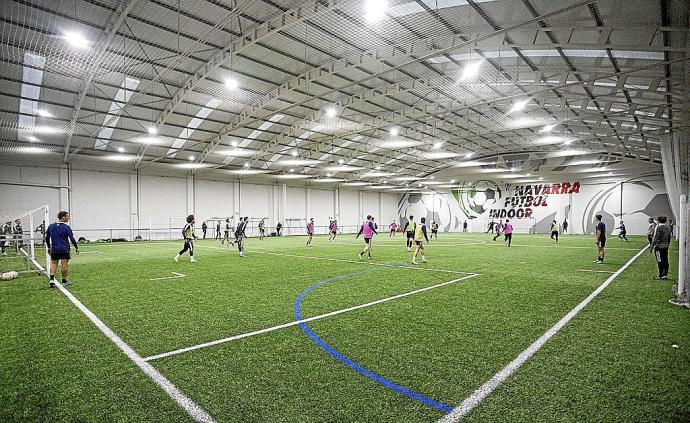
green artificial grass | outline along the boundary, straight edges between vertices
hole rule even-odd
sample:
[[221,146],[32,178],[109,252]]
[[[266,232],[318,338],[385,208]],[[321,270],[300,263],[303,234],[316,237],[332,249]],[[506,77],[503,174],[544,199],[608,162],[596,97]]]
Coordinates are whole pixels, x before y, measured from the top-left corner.
[[[629,244],[610,239],[605,265],[592,264],[596,252],[592,237],[564,236],[557,246],[545,236],[516,234],[512,249],[485,234],[442,234],[426,248],[430,262],[413,269],[402,237],[381,236],[374,241],[374,260],[357,260],[363,242],[342,234],[335,243],[316,236],[313,248],[305,248],[303,236],[246,240],[247,257],[239,258],[236,250],[210,240],[196,242],[197,264],[184,255],[179,264],[171,261],[181,242],[86,244],[72,262],[70,291],[143,357],[295,321],[294,303],[304,290],[321,281],[332,280],[308,293],[300,306],[303,319],[440,284],[475,272],[478,276],[416,294],[307,323],[315,335],[349,359],[391,381],[448,406],[457,405],[538,338],[611,275],[578,270],[616,271],[647,243],[643,237],[631,237]],[[676,421],[690,418],[690,312],[670,305],[672,282],[651,281],[657,269],[651,254],[643,255],[465,419],[471,421]],[[0,282],[2,328],[0,350],[0,421],[188,421],[192,420],[57,290],[48,289],[45,278],[25,273],[16,281]],[[349,421],[432,422],[443,416],[444,412],[393,391],[351,369],[320,348],[298,325],[149,362],[218,421]],[[0,258],[0,271],[23,267],[22,260]],[[152,280],[173,275],[172,271],[184,274],[184,278]],[[678,255],[673,250],[672,274]]]

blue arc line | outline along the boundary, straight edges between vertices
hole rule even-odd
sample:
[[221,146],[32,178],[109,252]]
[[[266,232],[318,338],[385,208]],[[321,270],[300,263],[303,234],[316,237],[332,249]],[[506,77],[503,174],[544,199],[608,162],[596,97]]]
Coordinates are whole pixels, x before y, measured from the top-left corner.
[[[300,323],[299,326],[308,337],[316,344],[330,355],[361,374],[390,389],[396,392],[414,399],[434,408],[441,410],[447,413],[452,411],[453,407],[434,400],[395,383],[363,367],[336,350],[316,335],[306,323]],[[294,304],[294,314],[296,320],[302,320],[301,305],[303,301],[311,292],[327,283],[370,272],[384,270],[382,269],[371,269],[362,271],[341,275],[315,283],[307,288],[299,295]]]

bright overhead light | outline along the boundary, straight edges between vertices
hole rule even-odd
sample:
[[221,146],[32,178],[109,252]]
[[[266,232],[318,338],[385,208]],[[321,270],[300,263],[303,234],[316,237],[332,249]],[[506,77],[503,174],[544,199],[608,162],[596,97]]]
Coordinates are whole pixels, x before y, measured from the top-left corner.
[[326,173],[327,178],[328,177],[332,177],[333,175],[333,174],[329,172],[330,173]]
[[425,152],[421,153],[421,156],[426,159],[433,160],[452,158],[459,156],[459,154],[451,152],[443,151],[439,151],[437,152]]
[[540,177],[537,179],[541,180],[544,180],[544,177]]
[[291,154],[293,157],[297,157],[298,156],[298,152],[295,150],[294,149],[291,153]]
[[105,156],[105,159],[112,161],[116,161],[125,162],[133,161],[137,159],[137,155],[129,155],[119,154],[117,155],[113,155]]
[[249,168],[250,167],[250,163],[249,162],[245,162],[244,165],[245,168]]
[[125,152],[125,149],[122,147],[118,147],[118,152],[123,153]]
[[409,148],[418,146],[422,144],[421,142],[413,140],[405,139],[398,139],[394,140],[383,141],[377,144],[380,148],[392,149]]
[[378,165],[373,169],[378,170],[382,169],[381,168],[381,167],[382,166]]
[[443,142],[441,141],[437,142],[436,141],[433,145],[434,150],[435,149],[439,149],[443,146]]
[[243,168],[244,169],[238,169],[232,170],[229,172],[238,175],[255,175],[268,173],[268,170]]
[[16,150],[20,152],[20,153],[35,154],[45,154],[50,152],[50,151],[44,148],[36,147],[21,147]]
[[573,142],[574,140],[575,139],[560,136],[556,136],[550,135],[551,136],[546,136],[539,138],[538,137],[535,141],[536,144],[552,144],[565,143],[569,144]]
[[555,123],[552,123],[554,124],[548,124],[543,127],[539,132],[546,132],[546,133],[550,132],[559,124]]
[[399,133],[399,129],[395,127],[394,127],[390,129],[389,132],[391,136],[397,136]]
[[346,179],[332,178],[321,178],[319,179],[315,179],[314,182],[323,183],[329,183],[344,182],[345,180]]
[[36,137],[32,136],[28,136],[27,139],[32,142],[36,142],[39,140]]
[[236,141],[232,141],[231,144],[232,147],[236,147],[238,146],[238,142]]
[[89,48],[90,41],[86,39],[83,35],[77,32],[65,32],[63,38],[73,47],[81,49]]
[[371,171],[362,175],[362,177],[385,177],[394,176],[395,174],[396,173],[387,172]]
[[158,144],[162,143],[160,139],[155,137],[142,137],[135,140],[140,143],[152,145]]
[[275,162],[276,165],[289,166],[306,166],[315,165],[321,162],[317,160],[303,159],[284,159],[286,160],[282,160]]
[[602,161],[598,159],[591,159],[589,160],[585,160],[575,161],[565,164],[570,166],[587,165],[598,164]]
[[186,169],[197,169],[209,167],[211,165],[204,163],[183,163],[177,165],[178,167]]
[[50,118],[54,116],[49,112],[43,109],[37,109],[36,112],[37,115],[41,117]]
[[513,167],[509,169],[511,170],[509,171],[513,172],[517,171],[517,168]]
[[339,159],[338,162],[339,164],[343,164],[344,162],[344,160],[343,159]]
[[450,183],[454,183],[457,181],[455,179],[451,179],[450,182]]
[[291,174],[276,175],[277,178],[284,179],[303,179],[312,178],[312,175],[289,173]]
[[295,171],[295,170],[296,169],[292,168],[288,170],[292,173],[296,172]]
[[216,151],[219,154],[235,157],[250,157],[256,154],[256,150],[237,148],[232,148],[232,149]]
[[330,107],[326,109],[326,116],[329,118],[333,118],[337,115],[337,111],[334,107]]
[[238,89],[239,85],[238,81],[232,78],[227,78],[229,79],[225,79],[224,83],[226,88],[231,91]]
[[366,0],[365,7],[365,19],[370,22],[373,23],[379,22],[381,20],[385,17],[387,6],[387,0]]
[[512,106],[508,113],[513,113],[521,111],[525,108],[528,103],[529,103],[530,99],[525,99],[527,100],[523,100],[515,102]]
[[461,75],[460,80],[467,80],[475,77],[478,73],[481,66],[483,62],[482,60],[477,60],[465,66]]
[[189,156],[189,160],[192,161],[196,160],[195,159],[195,156],[191,155],[193,156]]
[[565,141],[564,140],[563,145],[568,146],[572,144],[574,140],[570,139],[569,139]]
[[466,161],[464,162],[460,162],[454,165],[454,167],[462,168],[471,167],[475,167],[489,165],[495,165],[498,163],[495,161]]
[[331,166],[326,168],[327,171],[332,172],[350,172],[364,169],[361,167],[352,166],[346,165],[341,165],[339,166]]
[[158,132],[156,128],[154,127],[148,127],[147,130],[148,134],[152,135],[156,135]]
[[473,152],[469,152],[467,153],[466,153],[464,157],[467,159],[471,159],[469,158],[473,157],[474,153]]

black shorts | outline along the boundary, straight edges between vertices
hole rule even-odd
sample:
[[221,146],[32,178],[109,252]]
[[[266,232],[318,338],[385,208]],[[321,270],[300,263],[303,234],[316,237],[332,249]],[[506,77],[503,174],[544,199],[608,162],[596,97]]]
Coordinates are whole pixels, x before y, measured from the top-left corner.
[[407,238],[410,239],[414,238],[414,232],[407,231],[406,234]]
[[364,238],[364,240],[365,244],[369,244],[371,240],[371,238]]
[[422,246],[423,241],[419,241],[415,240],[415,244],[419,246]]
[[69,251],[67,252],[52,252],[50,255],[52,261],[66,260],[70,260],[71,259],[71,255]]
[[600,238],[597,244],[598,248],[604,248],[606,243],[606,238]]
[[438,230],[432,229],[431,232],[433,234],[437,234],[438,232]]

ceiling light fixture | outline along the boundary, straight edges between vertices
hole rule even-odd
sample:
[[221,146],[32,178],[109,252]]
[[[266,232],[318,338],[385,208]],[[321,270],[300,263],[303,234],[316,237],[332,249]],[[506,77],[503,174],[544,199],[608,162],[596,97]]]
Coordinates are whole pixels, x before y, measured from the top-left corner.
[[73,47],[81,49],[89,48],[90,41],[85,38],[82,34],[75,32],[64,32],[63,38],[67,41],[68,45],[69,44]]
[[385,17],[387,6],[387,0],[367,0],[365,4],[365,18],[368,22],[375,23],[381,21]]
[[334,107],[330,107],[326,109],[326,115],[328,118],[332,118],[336,117],[337,113],[337,111]]
[[225,86],[228,90],[233,91],[238,89],[239,85],[238,81],[232,78],[226,78],[224,82]]
[[193,156],[189,156],[189,160],[192,161],[196,160],[195,159],[195,156],[191,155]]
[[512,106],[508,113],[513,113],[521,111],[525,108],[528,103],[529,103],[530,99],[525,99],[527,100],[523,100],[515,102]]
[[394,127],[389,130],[390,135],[395,137],[396,136],[399,134],[399,129],[395,127]]
[[232,147],[236,147],[238,146],[238,142],[236,141],[232,141],[231,144]]
[[294,149],[291,153],[291,154],[293,157],[297,157],[298,156],[298,152],[295,150]]
[[464,81],[475,77],[478,73],[481,66],[483,62],[482,60],[477,60],[465,66],[461,75],[460,80]]
[[474,153],[473,152],[470,152],[466,153],[464,157],[467,159],[469,159],[473,157]]
[[122,147],[118,147],[118,152],[123,153],[125,152],[125,149]]
[[559,124],[555,123],[552,123],[554,124],[548,124],[543,127],[539,132],[546,132],[546,133],[550,132]]
[[433,147],[434,149],[438,149],[442,147],[443,146],[443,142],[440,141],[435,143],[434,142]]
[[45,110],[41,109],[37,109],[36,112],[37,115],[41,117],[50,118],[54,116],[49,112]]
[[32,142],[36,142],[39,140],[36,137],[32,136],[28,136],[27,139]]
[[158,132],[156,128],[154,127],[148,127],[147,130],[148,134],[152,135],[156,135]]

